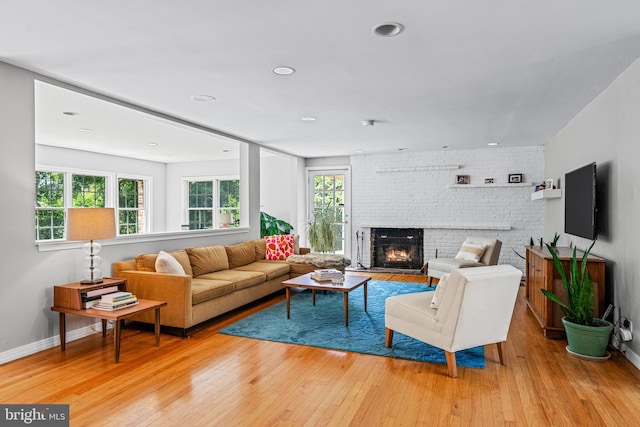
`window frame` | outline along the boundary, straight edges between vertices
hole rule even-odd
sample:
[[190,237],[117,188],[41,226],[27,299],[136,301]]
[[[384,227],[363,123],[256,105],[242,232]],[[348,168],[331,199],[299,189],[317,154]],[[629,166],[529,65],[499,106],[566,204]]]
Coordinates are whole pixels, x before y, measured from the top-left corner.
[[[121,173],[117,173],[115,177],[115,187],[116,191],[115,204],[115,209],[117,213],[118,223],[117,232],[118,236],[132,236],[146,234],[150,233],[152,221],[152,211],[151,207],[152,201],[152,178],[148,176]],[[144,190],[143,201],[144,206],[143,209],[137,209],[143,211],[144,221],[143,231],[133,234],[120,234],[120,229],[119,216],[120,212],[119,201],[119,180],[122,179],[143,181]]]
[[[212,221],[213,227],[200,229],[201,230],[206,230],[227,229],[231,228],[235,229],[240,227],[241,213],[240,206],[233,208],[224,207],[220,206],[220,183],[223,181],[236,181],[241,182],[240,175],[209,175],[205,176],[186,176],[182,177],[182,201],[183,205],[181,210],[182,212],[182,218],[183,229],[194,231],[189,229],[189,212],[191,208],[189,206],[189,184],[193,182],[212,182],[214,190],[212,196],[213,198],[211,210],[213,211],[213,219]],[[233,209],[237,211],[238,221],[238,225],[230,227],[219,227],[220,221],[221,209]],[[240,197],[238,201],[240,202]]]

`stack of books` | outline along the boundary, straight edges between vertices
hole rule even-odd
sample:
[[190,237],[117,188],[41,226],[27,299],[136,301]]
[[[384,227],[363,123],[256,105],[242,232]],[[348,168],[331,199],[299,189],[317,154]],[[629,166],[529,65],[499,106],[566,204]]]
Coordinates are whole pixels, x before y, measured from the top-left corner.
[[110,286],[91,290],[85,292],[81,292],[82,309],[90,308],[100,302],[102,295],[112,293],[120,291],[119,290],[118,286]]
[[342,272],[336,269],[321,269],[319,270],[314,270],[311,274],[311,278],[317,281],[331,281],[335,279],[343,279],[343,275]]
[[121,291],[102,295],[100,300],[95,304],[91,307],[100,310],[111,311],[121,309],[138,304],[136,296],[129,292]]

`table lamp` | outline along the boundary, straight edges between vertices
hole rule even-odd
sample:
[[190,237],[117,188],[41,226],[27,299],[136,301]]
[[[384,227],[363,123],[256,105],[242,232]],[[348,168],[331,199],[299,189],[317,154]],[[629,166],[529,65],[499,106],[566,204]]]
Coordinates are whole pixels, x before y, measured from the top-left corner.
[[84,260],[84,264],[88,269],[84,275],[84,279],[79,283],[86,284],[97,284],[103,282],[101,270],[98,268],[101,263],[101,257],[97,255],[101,249],[101,245],[94,240],[110,239],[116,237],[115,220],[115,215],[114,208],[69,208],[67,216],[67,240],[80,241],[90,240],[83,246],[83,250],[86,255]]
[[220,223],[222,224],[223,228],[226,228],[231,222],[232,218],[230,213],[221,213],[220,216]]

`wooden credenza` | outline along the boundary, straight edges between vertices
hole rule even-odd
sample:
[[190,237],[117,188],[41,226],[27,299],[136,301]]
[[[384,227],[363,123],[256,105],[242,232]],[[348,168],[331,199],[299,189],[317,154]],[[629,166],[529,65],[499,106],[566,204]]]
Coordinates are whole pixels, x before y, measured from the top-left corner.
[[[554,269],[553,258],[546,247],[532,246],[526,246],[526,300],[529,308],[541,326],[546,337],[553,338],[564,338],[564,330],[561,320],[563,314],[559,306],[544,296],[540,289],[546,289],[552,291],[564,301],[566,301],[565,291],[559,273]],[[590,255],[587,260],[587,269],[592,279],[594,288],[595,309],[594,316],[599,317],[604,313],[605,297],[605,259]],[[568,275],[568,267],[572,254],[572,249],[567,247],[557,247],[557,253]],[[578,250],[577,255],[579,266],[584,252]]]

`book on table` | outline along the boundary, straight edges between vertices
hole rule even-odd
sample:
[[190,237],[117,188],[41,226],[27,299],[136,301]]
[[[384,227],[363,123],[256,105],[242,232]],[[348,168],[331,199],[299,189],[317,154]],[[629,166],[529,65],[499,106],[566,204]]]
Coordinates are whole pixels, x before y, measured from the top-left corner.
[[91,307],[96,309],[110,311],[121,309],[134,305],[138,304],[137,297],[129,292],[114,292],[116,293],[102,295],[99,301],[93,302],[92,300],[93,305]]
[[315,270],[311,273],[311,278],[317,281],[331,281],[335,279],[343,279],[343,273],[336,269],[321,269]]

